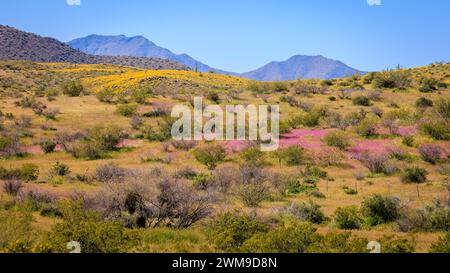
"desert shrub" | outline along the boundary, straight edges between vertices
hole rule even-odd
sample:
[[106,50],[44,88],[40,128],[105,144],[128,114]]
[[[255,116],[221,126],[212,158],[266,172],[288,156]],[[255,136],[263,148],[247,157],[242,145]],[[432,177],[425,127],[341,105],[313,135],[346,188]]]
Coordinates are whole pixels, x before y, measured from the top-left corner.
[[447,98],[447,99],[442,98],[436,101],[434,109],[437,115],[442,119],[448,121],[450,120],[450,99]]
[[215,103],[219,103],[220,102],[220,98],[218,93],[216,92],[209,92],[207,95],[207,99],[208,99]]
[[379,90],[372,90],[367,93],[367,98],[372,101],[381,101],[382,99],[382,92]]
[[222,146],[218,145],[210,145],[197,148],[193,151],[193,152],[195,159],[204,165],[209,169],[212,170],[216,168],[218,164],[224,161],[226,157],[226,152],[224,148]]
[[234,183],[238,183],[236,182],[240,179],[239,176],[238,171],[236,167],[227,165],[222,165],[224,166],[218,166],[213,172],[212,182],[214,187],[219,191],[223,193],[226,193]]
[[99,159],[105,156],[105,150],[98,143],[91,141],[85,141],[81,142],[72,144],[66,144],[65,147],[65,151],[69,153],[76,158],[86,158],[90,160],[94,160]]
[[70,173],[70,169],[69,166],[65,164],[58,161],[53,166],[51,170],[51,174],[55,176],[65,176],[69,174]]
[[188,151],[194,148],[198,145],[198,143],[197,141],[181,140],[177,140],[179,141],[173,140],[175,141],[171,141],[170,143],[172,146],[173,147],[178,150]]
[[151,111],[144,113],[143,116],[150,118],[154,118],[167,116],[169,113],[169,111],[167,109],[160,107],[157,108]]
[[422,78],[420,85],[418,89],[420,92],[427,93],[431,93],[437,90],[438,89],[437,85],[438,81],[436,79],[432,78],[424,78],[423,80]]
[[239,215],[228,212],[216,217],[208,227],[207,233],[208,239],[217,249],[227,252],[237,252],[245,241],[249,239],[254,235],[261,232],[268,232],[268,227],[267,225],[252,217],[243,215]]
[[211,183],[212,181],[210,176],[206,174],[197,174],[196,176],[192,178],[194,187],[199,190],[207,190],[212,183]]
[[242,247],[243,251],[251,253],[305,253],[313,242],[317,240],[316,228],[310,223],[299,223],[295,222],[278,228],[276,230],[272,230],[266,233],[258,233],[253,236],[250,239],[246,240]]
[[360,171],[357,171],[353,173],[353,177],[357,180],[359,181],[363,181],[366,177],[366,174],[364,172]]
[[16,196],[19,192],[23,186],[22,181],[20,180],[6,180],[3,184],[3,188],[4,192],[11,196]]
[[143,124],[144,122],[142,118],[138,115],[133,115],[131,118],[130,124],[133,129],[136,130],[140,128]]
[[379,153],[362,152],[358,157],[359,161],[367,168],[373,173],[387,173],[387,163],[389,158],[389,154],[385,153],[377,154]]
[[116,96],[114,90],[110,89],[102,89],[104,90],[100,90],[96,95],[97,99],[101,102],[108,103],[112,103],[114,100]]
[[416,248],[416,242],[413,240],[409,240],[405,238],[395,238],[394,236],[390,236],[384,235],[379,241],[382,247],[381,249],[382,253],[414,253]]
[[384,112],[381,108],[374,106],[376,107],[372,107],[371,109],[373,114],[380,118],[383,116]]
[[56,143],[54,141],[50,140],[47,140],[40,143],[41,148],[46,154],[51,153],[55,150],[56,146]]
[[416,106],[416,107],[420,108],[424,108],[433,107],[434,105],[433,101],[429,99],[422,97],[418,99],[415,104]]
[[327,134],[324,138],[325,143],[329,146],[338,148],[342,150],[346,150],[351,145],[349,139],[348,135],[344,132],[340,131],[334,131],[336,132],[331,132]]
[[320,224],[324,223],[327,219],[325,215],[321,210],[321,206],[317,204],[312,201],[307,202],[309,203],[304,203],[304,202],[297,204],[298,203],[293,203],[289,205],[283,210],[291,215],[292,215],[297,219],[301,221],[307,221],[316,224]]
[[62,90],[65,95],[72,97],[76,97],[81,95],[85,93],[86,91],[83,85],[79,82],[75,81],[70,81],[72,82],[68,82],[62,85]]
[[446,254],[450,253],[450,232],[447,232],[444,236],[440,237],[438,241],[431,246],[431,248],[430,252],[435,253],[446,253]]
[[289,166],[297,166],[302,164],[305,160],[304,149],[298,146],[292,146],[283,149],[279,152],[281,153],[281,158],[284,163]]
[[372,83],[375,88],[392,88],[405,89],[411,86],[411,80],[412,82],[411,76],[409,72],[404,70],[395,70],[391,71],[387,71],[381,72],[375,74]]
[[426,134],[437,140],[449,140],[450,138],[450,130],[448,126],[448,123],[443,121],[438,120],[434,120],[432,121],[428,121],[421,124],[421,130]]
[[39,175],[39,168],[37,165],[33,164],[29,163],[31,164],[24,164],[20,169],[20,178],[24,181],[28,182],[35,181],[38,179]]
[[89,139],[94,142],[94,144],[98,146],[98,148],[102,149],[106,151],[114,150],[116,147],[125,136],[125,135],[122,129],[116,126],[110,125],[112,126],[97,126],[89,130],[88,135]]
[[367,119],[363,119],[355,129],[357,134],[358,134],[363,137],[369,137],[377,135],[377,129],[379,120],[376,118],[365,118]]
[[416,167],[410,167],[412,168],[407,168],[405,169],[403,174],[402,175],[402,182],[407,183],[417,183],[415,184],[425,183],[427,180],[428,171],[422,168]]
[[438,145],[431,144],[427,144],[419,147],[419,152],[423,160],[427,162],[432,164],[436,164],[441,158],[443,154],[443,152],[442,148]]
[[[31,246],[33,242],[37,239],[37,235],[35,231],[32,226],[33,220],[31,213],[8,211],[0,211],[0,249],[2,252],[6,250],[11,247],[14,242],[21,242],[24,246],[25,250]],[[25,251],[6,251],[9,252],[27,252]]]
[[105,164],[98,167],[97,168],[95,172],[95,177],[98,181],[106,183],[111,182],[117,182],[122,181],[125,177],[127,173],[127,170],[118,166],[118,165],[112,162],[110,162]]
[[179,229],[188,228],[199,221],[210,215],[212,211],[211,202],[211,198],[207,193],[203,194],[197,193],[193,188],[183,184],[179,181],[169,179],[165,179],[158,184],[157,189],[159,192],[157,195],[146,208],[146,217],[148,218],[149,226],[153,228],[164,226]]
[[367,219],[370,225],[374,226],[380,224],[392,222],[398,219],[400,215],[400,199],[391,197],[386,197],[376,194],[363,199],[365,200],[362,203],[362,213]]
[[354,105],[365,106],[367,107],[372,105],[371,100],[368,98],[364,96],[358,96],[353,99],[353,103]]
[[118,105],[117,108],[117,113],[123,116],[127,117],[131,117],[137,114],[138,104],[133,103],[131,104],[126,104]]
[[310,246],[307,251],[309,253],[367,253],[367,246],[369,241],[366,238],[352,237],[352,234],[348,232],[346,233],[341,233],[333,232],[322,236],[318,236],[318,237]]
[[65,252],[66,248],[67,242],[74,241],[80,243],[82,253],[112,253],[125,252],[131,246],[135,239],[120,223],[108,222],[103,220],[97,213],[84,210],[82,202],[66,202],[62,203],[59,206],[63,216],[63,221],[57,223],[48,234],[44,242],[50,245],[56,252]]
[[265,184],[249,183],[248,184],[244,184],[240,186],[238,191],[238,195],[244,204],[245,206],[254,208],[259,206],[262,202],[270,197],[269,189]]
[[12,156],[20,154],[20,139],[18,135],[16,134],[10,134],[4,133],[6,134],[0,134],[0,156]]
[[309,83],[305,81],[299,80],[295,82],[291,89],[295,94],[300,95],[319,94],[326,90],[324,90],[323,87],[310,83]]
[[266,164],[265,158],[265,154],[257,147],[250,147],[242,152],[240,156],[247,164],[252,164],[257,166],[261,166]]
[[409,209],[402,211],[401,215],[396,222],[400,231],[404,232],[421,231],[429,232],[450,231],[450,208],[446,201],[435,199],[432,203],[427,205],[423,207],[415,210]]
[[335,223],[338,228],[347,230],[358,229],[361,227],[363,220],[360,213],[359,209],[355,206],[350,206],[352,207],[339,208],[336,210],[333,218]]
[[402,142],[405,146],[412,147],[414,146],[414,137],[412,136],[405,136],[402,140]]

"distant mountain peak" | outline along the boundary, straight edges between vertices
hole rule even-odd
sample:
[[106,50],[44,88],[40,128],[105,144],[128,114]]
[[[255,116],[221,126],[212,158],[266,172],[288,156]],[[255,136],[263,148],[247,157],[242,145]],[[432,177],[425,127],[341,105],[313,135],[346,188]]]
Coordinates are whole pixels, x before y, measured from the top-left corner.
[[295,55],[284,61],[280,61],[272,62],[256,70],[241,74],[241,76],[252,79],[262,81],[271,81],[294,80],[299,78],[310,79],[308,78],[326,79],[344,77],[348,77],[357,74],[363,74],[363,72],[350,67],[339,61],[327,58],[321,55],[312,56],[304,55]]

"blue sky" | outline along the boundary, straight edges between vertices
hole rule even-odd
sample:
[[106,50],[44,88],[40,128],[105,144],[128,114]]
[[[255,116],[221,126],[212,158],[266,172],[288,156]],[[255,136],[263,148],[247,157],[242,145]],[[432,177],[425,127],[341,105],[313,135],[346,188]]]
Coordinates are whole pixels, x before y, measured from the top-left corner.
[[143,35],[159,45],[178,53],[185,53],[213,67],[238,72],[253,70],[271,61],[284,60],[296,54],[321,55],[339,60],[358,69],[369,71],[395,67],[399,64],[405,67],[421,66],[437,61],[450,61],[450,1],[445,0],[239,0],[37,0],[0,0],[0,24],[6,24],[24,30],[66,41],[91,34],[108,34]]

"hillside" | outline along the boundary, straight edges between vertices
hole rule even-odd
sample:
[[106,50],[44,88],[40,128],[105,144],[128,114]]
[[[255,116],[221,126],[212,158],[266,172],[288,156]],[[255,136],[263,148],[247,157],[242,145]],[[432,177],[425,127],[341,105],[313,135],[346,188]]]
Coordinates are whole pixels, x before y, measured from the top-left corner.
[[178,63],[169,60],[153,58],[131,57],[96,56],[87,54],[74,49],[64,43],[52,38],[42,37],[34,34],[21,31],[11,27],[0,25],[0,60],[27,60],[35,62],[56,62],[73,63],[96,64],[102,63],[129,66],[147,69],[187,69],[187,67]]
[[186,54],[182,54],[178,55],[167,49],[159,46],[142,36],[131,37],[127,37],[123,35],[114,36],[91,35],[86,37],[73,40],[67,43],[73,48],[77,49],[85,53],[89,54],[105,56],[130,56],[145,57],[158,58],[170,60],[183,64],[192,69],[202,72],[208,72],[212,71],[223,74],[234,74],[232,73],[213,68],[194,59]]
[[362,72],[352,68],[339,61],[332,60],[321,56],[306,56],[298,55],[282,62],[272,62],[256,70],[242,74],[243,77],[261,81],[270,81],[293,80],[300,78],[305,79],[327,79],[347,77],[357,74],[363,74]]

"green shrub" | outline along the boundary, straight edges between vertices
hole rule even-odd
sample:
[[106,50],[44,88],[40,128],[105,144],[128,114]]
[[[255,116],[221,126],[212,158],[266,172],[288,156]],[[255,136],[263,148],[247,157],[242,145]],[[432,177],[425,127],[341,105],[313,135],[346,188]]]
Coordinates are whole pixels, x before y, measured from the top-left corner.
[[364,96],[358,96],[353,99],[353,104],[355,105],[364,106],[368,107],[372,105],[372,103],[370,99]]
[[430,78],[429,78],[422,79],[422,80],[418,90],[421,92],[426,93],[430,93],[435,91],[438,89],[437,86],[438,82],[436,79]]
[[410,168],[406,168],[402,176],[402,182],[407,183],[414,183],[416,184],[425,183],[427,180],[428,171],[422,168],[417,167],[414,167]]
[[194,156],[198,162],[199,162],[204,165],[209,169],[212,170],[216,168],[218,164],[224,161],[226,157],[226,152],[224,148],[222,146],[218,145],[210,145],[206,146],[197,148],[193,151]]
[[450,129],[447,122],[442,121],[438,120],[432,120],[434,121],[429,121],[422,124],[421,127],[422,131],[426,134],[437,140],[450,140]]
[[58,161],[53,166],[51,170],[51,174],[55,176],[65,176],[69,174],[70,173],[70,169],[69,166],[65,164]]
[[117,113],[123,116],[127,117],[131,117],[137,114],[138,104],[134,103],[131,104],[126,104],[118,105],[117,108]]
[[289,147],[284,149],[280,151],[282,160],[286,165],[291,166],[297,166],[302,164],[305,160],[304,149],[299,146],[291,146]]
[[447,99],[442,98],[438,100],[437,100],[435,104],[435,111],[440,118],[445,120],[448,121],[450,120],[450,99],[446,98]]
[[305,253],[313,242],[317,240],[318,236],[316,233],[316,228],[310,223],[292,223],[278,228],[267,233],[258,233],[244,243],[242,247],[243,251],[251,253]]
[[352,237],[352,233],[341,233],[333,232],[323,236],[319,236],[317,240],[314,241],[308,249],[307,253],[342,253],[346,254],[351,253],[368,253],[367,246],[369,242],[366,238]]
[[0,252],[6,251],[9,252],[27,252],[25,251],[12,251],[11,247],[14,242],[22,242],[25,247],[21,249],[25,250],[31,246],[33,242],[37,239],[37,234],[33,228],[33,218],[30,213],[10,211],[0,211]]
[[363,216],[367,217],[368,222],[371,226],[375,226],[380,224],[392,222],[398,219],[400,215],[400,201],[398,198],[388,197],[384,197],[380,195],[377,194],[366,197],[362,203],[362,210]]
[[116,96],[114,90],[110,89],[104,89],[100,91],[96,94],[97,99],[101,102],[108,103],[112,103],[114,100]]
[[94,143],[98,148],[103,150],[108,151],[116,149],[116,147],[124,137],[125,135],[122,129],[116,126],[113,125],[109,126],[97,126],[89,130],[88,135],[90,140],[94,142]]
[[424,108],[433,107],[434,104],[432,100],[422,97],[417,100],[415,106],[416,104],[416,107],[420,108]]
[[377,135],[377,129],[379,120],[376,118],[367,118],[363,120],[362,120],[358,126],[355,129],[358,134],[363,137],[369,137]]
[[317,204],[310,200],[307,204],[303,202],[299,204],[294,204],[290,205],[287,209],[290,214],[291,214],[297,219],[301,221],[307,221],[316,224],[320,224],[324,223],[327,219],[325,215],[321,210],[321,206]]
[[210,176],[205,174],[198,174],[193,177],[193,183],[194,187],[200,190],[207,190],[212,181]]
[[338,208],[336,211],[334,215],[334,221],[338,228],[347,230],[358,229],[361,227],[363,220],[360,214],[360,213],[359,209],[355,206],[350,206],[352,207]]
[[238,194],[245,206],[254,208],[259,207],[260,203],[262,202],[270,197],[269,189],[264,184],[254,183],[248,183],[250,184],[245,184],[240,186]]
[[219,250],[227,252],[234,252],[238,251],[244,242],[255,234],[268,231],[268,226],[254,218],[247,216],[237,215],[229,212],[218,216],[208,228],[207,235],[210,242]]
[[329,146],[338,148],[342,150],[345,150],[351,146],[348,135],[344,132],[340,131],[334,131],[336,132],[331,132],[327,134],[324,138],[325,143]]
[[403,90],[408,88],[411,84],[412,79],[410,74],[408,71],[399,69],[397,70],[380,72],[375,74],[372,82],[375,88],[390,88],[390,89],[394,88],[403,89]]
[[79,82],[75,81],[73,81],[63,84],[62,89],[64,94],[71,97],[76,97],[81,95],[85,93],[85,89],[83,85]]
[[46,154],[51,153],[55,150],[56,146],[56,143],[54,141],[50,140],[47,140],[40,143],[41,148]]
[[414,253],[416,248],[416,242],[404,238],[400,239],[396,238],[393,236],[389,236],[385,235],[378,241],[381,245],[381,249],[382,253]]
[[242,152],[240,156],[246,163],[258,166],[262,166],[266,164],[265,159],[265,154],[257,147],[250,147]]
[[73,241],[80,243],[82,253],[112,253],[127,252],[131,245],[136,242],[136,238],[129,233],[121,224],[102,220],[100,216],[96,213],[83,210],[83,203],[68,201],[60,204],[60,208],[63,216],[63,221],[57,223],[48,234],[44,242],[52,247],[56,252],[66,252],[66,246],[68,242]]
[[39,168],[37,165],[33,164],[24,164],[20,169],[20,177],[23,181],[32,182],[30,181],[35,181],[38,179],[39,175]]
[[414,146],[414,137],[412,136],[405,136],[402,140],[402,142],[405,146],[412,147]]
[[437,242],[432,245],[431,250],[432,253],[446,253],[446,254],[450,253],[450,232],[447,232],[444,236],[440,237],[440,238]]

